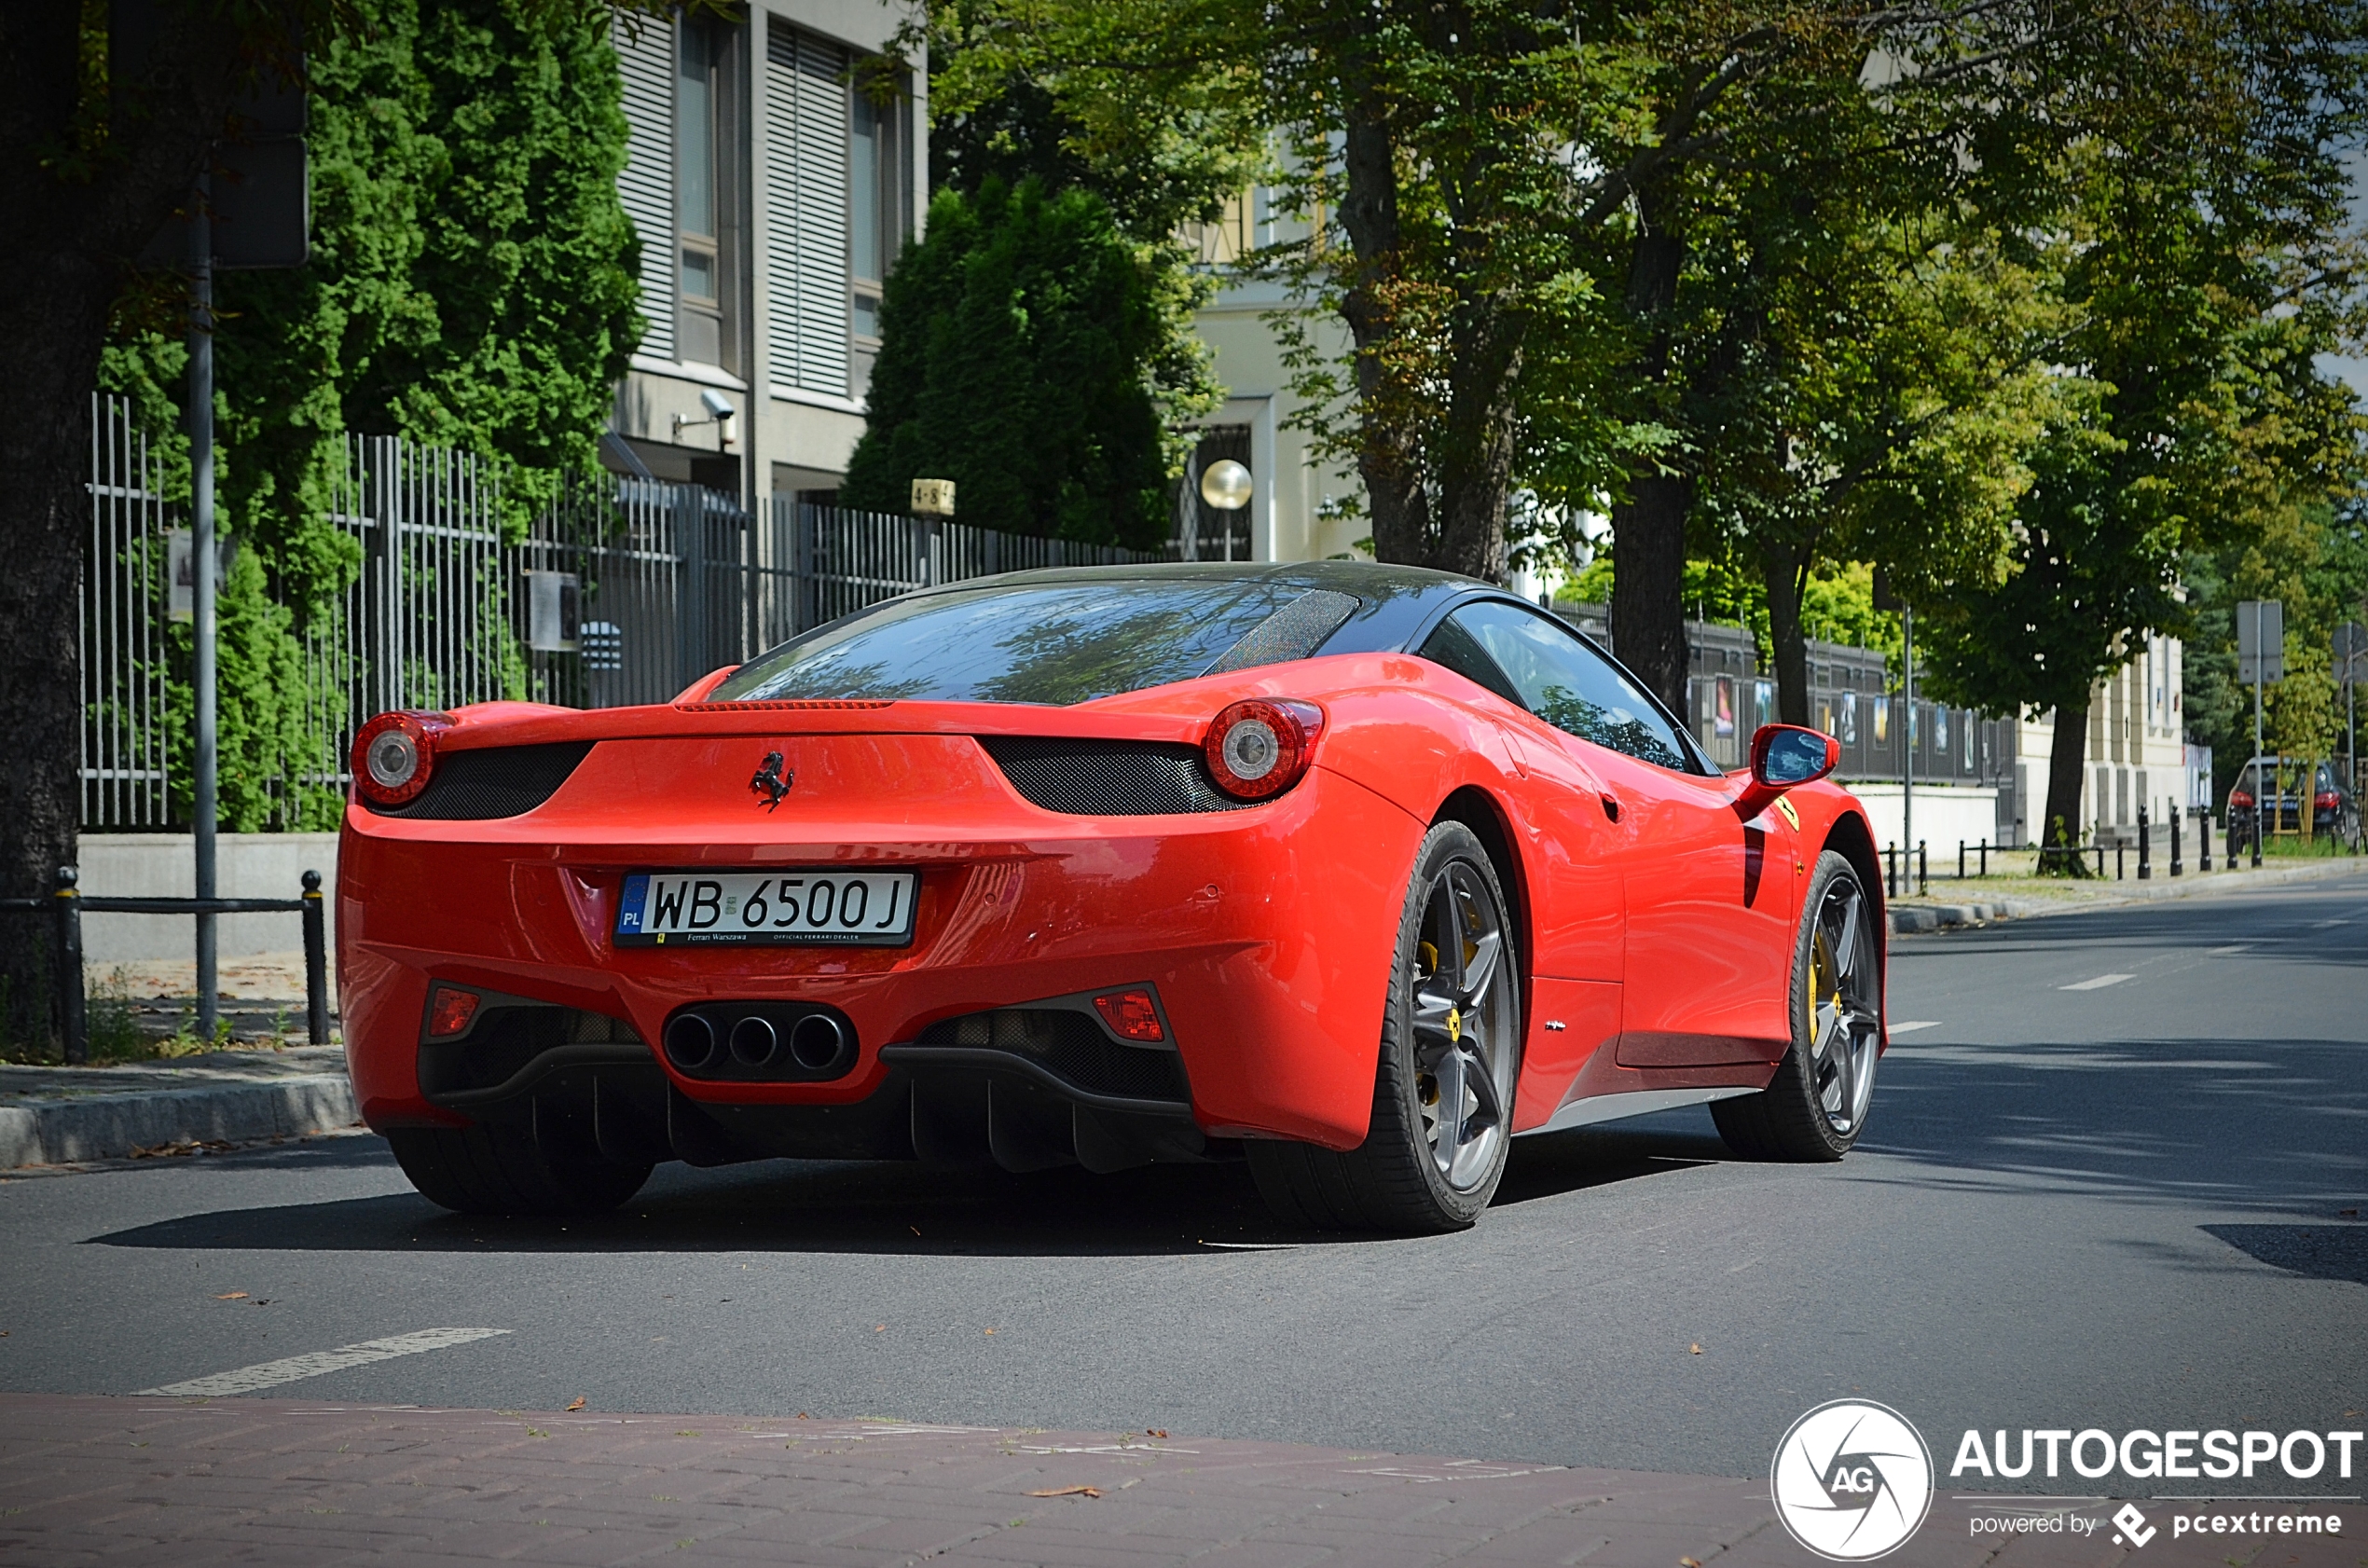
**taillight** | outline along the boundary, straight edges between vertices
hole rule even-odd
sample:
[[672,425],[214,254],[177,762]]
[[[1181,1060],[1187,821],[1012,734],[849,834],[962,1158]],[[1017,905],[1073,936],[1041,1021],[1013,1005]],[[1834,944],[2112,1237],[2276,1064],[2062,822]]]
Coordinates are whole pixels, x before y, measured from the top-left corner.
[[2334,811],[2340,806],[2340,797],[2336,792],[2327,791],[2317,794],[2314,798],[2314,808],[2319,811]]
[[1153,998],[1147,989],[1131,989],[1095,997],[1095,1006],[1111,1030],[1123,1039],[1146,1042],[1162,1042],[1165,1038]]
[[1305,771],[1315,740],[1324,722],[1323,710],[1310,702],[1249,700],[1230,705],[1213,720],[1203,745],[1208,765],[1220,790],[1241,800],[1263,800],[1287,790]]
[[380,714],[365,724],[355,738],[351,766],[357,789],[364,799],[374,805],[397,806],[413,800],[424,790],[434,771],[436,736],[450,725],[447,716],[440,713],[399,711]]
[[2250,808],[2254,805],[2253,796],[2247,791],[2233,791],[2230,799],[2231,806]]

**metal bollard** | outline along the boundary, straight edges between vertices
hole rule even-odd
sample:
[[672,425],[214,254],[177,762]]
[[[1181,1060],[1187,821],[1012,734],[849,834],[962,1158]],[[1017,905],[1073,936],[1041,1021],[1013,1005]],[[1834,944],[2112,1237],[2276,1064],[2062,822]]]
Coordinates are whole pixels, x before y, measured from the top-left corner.
[[2117,840],[2114,846],[2115,880],[2127,879],[2127,860],[2126,845]]
[[2150,823],[2148,807],[2141,805],[2139,809],[2138,880],[2151,880],[2150,846]]
[[2182,874],[2182,838],[2181,808],[2175,803],[2171,808],[2169,826],[2170,858],[2169,866],[2169,875],[2175,879]]
[[309,1040],[316,1046],[330,1043],[326,987],[325,922],[321,873],[309,868],[302,873],[303,905],[301,915],[305,956]]
[[2209,873],[2211,868],[2210,833],[2210,816],[2208,808],[2197,813],[2197,821],[2199,836],[2199,852],[2198,867],[2199,874]]
[[1962,840],[1959,843],[1959,862],[1958,880],[1962,881],[1965,879],[1966,842]]
[[1886,896],[1894,899],[1898,896],[1898,877],[1895,844],[1886,843],[1884,851]]
[[1987,855],[1989,846],[1985,838],[1979,845],[1979,875],[1986,879],[1987,875]]
[[77,870],[71,866],[61,866],[55,873],[54,908],[55,932],[54,948],[55,978],[63,1061],[74,1066],[88,1062],[88,1039]]
[[2100,843],[2092,846],[2097,859],[2097,875],[2099,879],[2102,879],[2104,873],[2104,863],[2105,848]]
[[1926,841],[1919,840],[1917,846],[1917,876],[1919,896],[1928,896],[1928,865]]

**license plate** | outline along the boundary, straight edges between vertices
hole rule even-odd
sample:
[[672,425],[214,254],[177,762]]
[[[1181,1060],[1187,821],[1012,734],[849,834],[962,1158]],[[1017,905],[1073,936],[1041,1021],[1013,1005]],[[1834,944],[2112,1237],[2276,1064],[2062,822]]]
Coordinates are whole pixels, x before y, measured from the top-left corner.
[[625,877],[613,936],[618,946],[693,944],[782,944],[906,945],[912,941],[918,873],[854,873],[833,869],[761,873],[666,872],[635,873]]

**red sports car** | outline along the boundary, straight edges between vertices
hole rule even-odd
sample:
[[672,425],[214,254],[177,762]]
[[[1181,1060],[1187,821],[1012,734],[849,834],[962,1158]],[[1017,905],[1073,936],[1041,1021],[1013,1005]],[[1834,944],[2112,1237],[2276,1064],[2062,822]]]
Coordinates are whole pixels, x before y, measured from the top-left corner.
[[364,1112],[427,1197],[462,1212],[553,1213],[618,1204],[665,1159],[872,1158],[1110,1171],[1151,1162],[1245,1158],[1280,1217],[1308,1226],[1427,1231],[1469,1225],[1493,1196],[1515,1136],[1706,1101],[1728,1142],[1757,1157],[1838,1159],[1863,1131],[1882,1039],[1884,925],[1871,831],[1856,801],[1824,779],[1838,752],[1823,734],[1771,725],[1755,737],[1751,770],[1725,775],[1618,665],[1550,613],[1470,579],[1390,566],[1324,563],[1108,568],[1015,573],[910,594],[804,634],[659,706],[585,711],[509,703],[378,716],[358,736],[339,864],[338,958],[349,1061]]

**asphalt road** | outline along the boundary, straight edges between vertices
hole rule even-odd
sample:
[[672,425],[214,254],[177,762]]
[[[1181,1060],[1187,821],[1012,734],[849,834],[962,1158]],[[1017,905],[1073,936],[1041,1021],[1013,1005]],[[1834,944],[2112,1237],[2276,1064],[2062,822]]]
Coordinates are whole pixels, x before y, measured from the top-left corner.
[[704,1173],[668,1166],[626,1212],[591,1224],[489,1223],[451,1217],[414,1196],[376,1139],[351,1136],[263,1152],[0,1181],[0,1388],[117,1394],[381,1337],[468,1327],[507,1331],[278,1385],[287,1397],[551,1409],[583,1396],[594,1410],[840,1416],[1204,1434],[1651,1470],[1760,1475],[1783,1429],[1817,1402],[1858,1393],[1904,1410],[1939,1448],[1965,1427],[2357,1427],[2368,1393],[2368,875],[1901,941],[1893,953],[1892,1018],[1909,1023],[1882,1067],[1867,1143],[1835,1167],[1759,1166],[1730,1159],[1700,1110],[1520,1143],[1503,1196],[1475,1231],[1444,1239],[1302,1242],[1274,1231],[1238,1169],[1174,1167],[1115,1176],[950,1177],[906,1167],[778,1163]]

